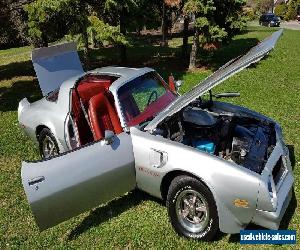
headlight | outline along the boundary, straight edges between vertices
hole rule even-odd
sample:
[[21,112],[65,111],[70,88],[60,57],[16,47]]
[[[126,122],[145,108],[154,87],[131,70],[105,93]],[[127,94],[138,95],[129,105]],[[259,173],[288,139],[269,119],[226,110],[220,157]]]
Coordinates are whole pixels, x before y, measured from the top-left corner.
[[275,184],[273,178],[273,176],[271,175],[269,175],[268,184],[268,188],[269,194],[273,208],[276,208],[277,206],[277,196]]

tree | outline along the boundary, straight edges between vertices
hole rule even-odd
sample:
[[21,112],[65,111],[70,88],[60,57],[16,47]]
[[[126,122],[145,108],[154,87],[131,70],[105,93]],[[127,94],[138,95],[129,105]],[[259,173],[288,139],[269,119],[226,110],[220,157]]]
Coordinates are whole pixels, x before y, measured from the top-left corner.
[[[133,9],[137,8],[137,0],[106,0],[105,3],[105,9],[110,12],[113,11],[115,15],[119,17],[119,21],[120,33],[125,37],[127,32],[126,27],[129,22],[127,18],[129,14],[132,10]],[[126,65],[127,61],[126,44],[121,44],[119,45],[120,49],[120,53],[121,63]]]
[[[224,28],[222,28],[216,23],[214,19],[214,15],[213,15],[216,10],[213,0],[187,0],[184,6],[184,12],[187,14],[191,14],[195,16],[195,29],[193,39],[192,49],[190,55],[189,69],[192,69],[196,67],[196,62],[197,54],[200,43],[202,44],[211,42],[220,41],[225,37],[226,37],[227,33]],[[199,35],[201,39],[199,40]]]
[[274,4],[274,0],[258,0],[257,7],[260,13],[263,13],[272,12]]
[[37,0],[29,4],[25,5],[24,9],[28,14],[28,33],[31,38],[33,45],[37,47],[44,46],[48,46],[49,42],[53,42],[63,37],[67,34],[81,34],[84,45],[84,58],[87,68],[88,66],[88,39],[87,28],[89,25],[87,3],[81,0]]
[[[219,44],[225,40],[229,41],[237,33],[246,26],[246,17],[244,17],[243,8],[246,2],[245,0],[184,0],[183,14],[193,16],[195,20],[193,41],[191,53],[190,52],[189,68],[192,69],[196,67],[197,54],[199,46],[205,47],[211,49],[215,49],[219,47]],[[189,26],[186,23],[186,28]]]
[[188,59],[188,42],[189,32],[189,28],[190,16],[188,15],[184,15],[183,31],[182,46],[182,56],[184,59],[184,61],[187,57]]
[[33,44],[36,46],[48,46],[49,41],[50,43],[62,38],[66,34],[70,33],[74,34],[79,33],[85,33],[88,25],[88,15],[86,7],[84,1],[76,0],[37,0],[29,4],[25,5],[25,9],[28,14],[28,31],[29,35],[32,39]]
[[243,8],[246,4],[246,0],[214,0],[214,5],[216,9],[216,10],[213,14],[213,18],[215,22],[219,27],[224,29],[227,33],[226,37],[223,37],[228,41],[230,41],[234,35],[241,31],[242,29],[246,27],[247,23],[247,18],[244,12]]
[[26,35],[26,25],[25,14],[22,7],[23,4],[29,2],[29,0],[19,0],[21,1],[13,0],[0,0],[0,24],[1,22],[0,29],[0,47],[13,46],[18,46],[23,45],[28,43],[28,39]]
[[162,37],[162,41],[161,45],[164,46],[165,46],[169,43],[167,41],[168,33],[168,29],[172,24],[171,16],[172,14],[172,7],[178,8],[179,7],[182,0],[163,0],[162,3],[162,10],[161,27]]
[[102,45],[105,43],[114,44],[121,45],[119,44],[128,45],[128,42],[126,38],[120,31],[119,27],[115,26],[112,26],[105,23],[96,16],[90,16],[89,19],[90,23],[90,27],[88,29],[89,33],[93,33],[95,37],[95,40]]
[[143,28],[150,29],[157,29],[161,24],[161,0],[136,0],[136,3],[137,7],[135,8],[131,8],[130,12],[128,14],[128,18],[131,22],[128,22],[126,26],[128,31],[136,31],[138,35]]
[[300,6],[300,0],[291,0],[288,2],[288,6],[287,11],[285,17],[286,20],[294,20],[296,18],[298,9]]
[[275,7],[274,12],[275,14],[281,18],[284,18],[286,14],[287,10],[287,5],[285,3],[281,3]]

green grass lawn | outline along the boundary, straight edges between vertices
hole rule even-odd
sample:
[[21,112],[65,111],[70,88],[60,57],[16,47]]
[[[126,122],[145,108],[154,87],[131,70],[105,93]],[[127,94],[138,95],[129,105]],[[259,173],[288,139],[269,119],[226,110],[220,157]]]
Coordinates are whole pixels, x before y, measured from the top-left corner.
[[[23,160],[39,159],[37,146],[24,136],[18,127],[17,114],[18,103],[25,95],[31,101],[40,98],[40,93],[30,59],[30,47],[0,51],[0,233],[0,249],[7,248],[24,248],[28,249],[51,248],[183,248],[189,249],[194,248],[240,248],[239,235],[232,235],[220,234],[214,242],[204,243],[185,239],[178,236],[173,230],[168,220],[166,207],[159,201],[139,191],[135,191],[111,202],[105,206],[99,207],[94,209],[44,232],[40,233],[34,221],[21,184],[20,168]],[[285,30],[274,51],[264,60],[232,77],[213,91],[239,91],[242,97],[226,100],[248,107],[271,117],[279,122],[283,128],[286,143],[294,146],[295,156],[294,164],[296,200],[300,198],[299,182],[300,172],[300,48],[300,31]],[[246,32],[238,36],[229,44],[212,54],[202,51],[199,56],[201,68],[194,72],[186,72],[180,53],[180,39],[174,38],[167,49],[149,44],[138,43],[128,50],[129,60],[129,66],[148,66],[153,67],[165,77],[172,72],[176,78],[184,79],[184,83],[181,91],[185,92],[228,60],[245,52],[256,43],[270,34],[274,30],[266,28],[252,28]],[[93,66],[102,66],[117,63],[117,52],[111,48],[92,51]],[[297,230],[297,239],[299,243],[300,211],[297,207],[293,215],[288,212],[284,222],[288,222],[288,217],[292,216],[288,228]],[[280,246],[261,246],[265,248]]]

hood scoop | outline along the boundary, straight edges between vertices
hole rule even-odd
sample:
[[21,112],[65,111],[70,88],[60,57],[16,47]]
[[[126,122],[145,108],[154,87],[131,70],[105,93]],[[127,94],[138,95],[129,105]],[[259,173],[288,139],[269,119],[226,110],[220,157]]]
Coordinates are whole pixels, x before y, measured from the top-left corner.
[[193,124],[200,127],[210,127],[214,126],[217,122],[217,118],[215,117],[211,114],[199,108],[193,107],[188,107],[184,109],[183,116],[183,121],[186,122]]

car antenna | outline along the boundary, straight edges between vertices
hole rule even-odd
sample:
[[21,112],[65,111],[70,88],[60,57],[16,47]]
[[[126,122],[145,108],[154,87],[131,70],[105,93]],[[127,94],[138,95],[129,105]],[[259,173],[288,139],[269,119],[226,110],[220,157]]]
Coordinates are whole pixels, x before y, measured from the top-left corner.
[[209,90],[210,98],[210,102],[212,102],[212,96],[213,98],[212,92],[213,91]]

